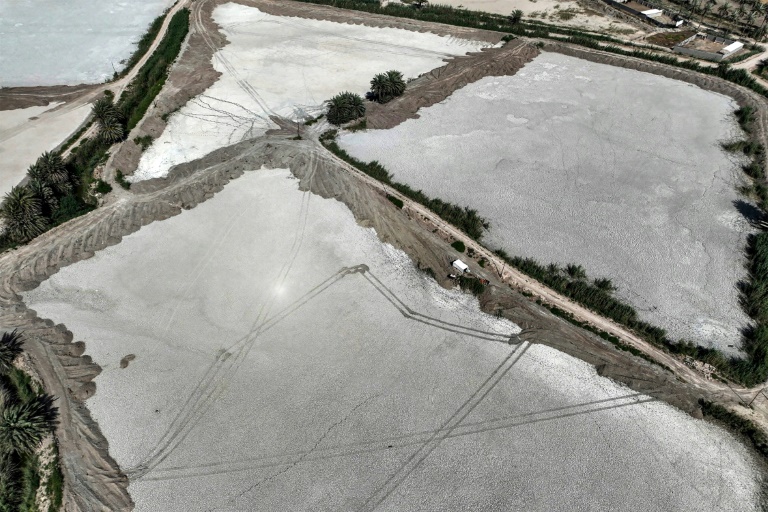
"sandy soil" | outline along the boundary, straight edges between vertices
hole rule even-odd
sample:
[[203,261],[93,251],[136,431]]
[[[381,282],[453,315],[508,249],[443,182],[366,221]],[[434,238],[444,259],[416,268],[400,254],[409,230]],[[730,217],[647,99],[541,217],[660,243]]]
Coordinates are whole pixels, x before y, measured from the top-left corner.
[[[163,176],[171,166],[197,158],[219,147],[262,134],[275,125],[268,119],[272,115],[290,119],[302,119],[321,113],[323,102],[338,92],[348,90],[364,94],[368,88],[370,79],[375,73],[397,68],[407,77],[414,77],[441,65],[444,58],[478,50],[487,44],[425,33],[412,33],[400,29],[342,25],[334,22],[275,16],[251,7],[229,3],[215,8],[213,17],[230,43],[214,56],[214,68],[223,75],[211,88],[192,100],[170,119],[169,125],[151,148],[145,152],[132,181]],[[401,43],[407,37],[408,45]]]
[[[635,24],[625,23],[616,18],[604,15],[596,10],[584,8],[583,4],[577,1],[541,0],[440,0],[438,3],[455,7],[462,7],[466,9],[508,15],[518,9],[524,12],[524,18],[531,18],[549,22],[554,24],[577,27],[595,31],[612,31],[627,35],[633,35],[642,33]],[[557,13],[567,13],[561,15]]]
[[[72,133],[77,130],[90,113],[90,105],[65,105],[55,103],[44,107],[34,106],[21,109],[0,111],[0,195],[4,194],[24,179],[28,167],[44,152],[56,148]],[[28,122],[31,117],[33,121],[45,114],[45,122]]]
[[[718,148],[718,141],[738,136],[738,128],[728,114],[737,107],[731,100],[663,78],[590,63],[555,54],[543,54],[512,77],[486,78],[454,93],[447,101],[420,111],[420,119],[406,122],[392,130],[350,134],[341,139],[342,146],[362,160],[379,160],[394,173],[395,178],[447,200],[476,207],[492,224],[487,243],[511,253],[564,264],[582,262],[592,276],[609,276],[619,288],[619,294],[636,306],[645,319],[668,329],[673,336],[724,349],[737,344],[748,319],[740,310],[735,283],[744,278],[742,251],[750,225],[735,206],[741,170]],[[627,105],[621,100],[629,95],[634,99]]]
[[54,0],[4,2],[0,7],[0,31],[3,35],[3,51],[0,55],[0,87],[97,83],[111,77],[116,69],[121,70],[121,63],[131,55],[139,38],[146,30],[151,21],[172,4],[172,0],[127,1],[108,0],[94,3],[86,0],[74,0],[64,3]]
[[[380,504],[384,510],[488,509],[567,510],[595,505],[620,510],[755,509],[756,484],[746,450],[722,431],[597,376],[593,367],[552,350],[516,339],[519,328],[481,312],[472,296],[443,290],[418,272],[404,254],[380,243],[374,231],[359,226],[343,204],[302,192],[287,171],[251,171],[195,210],[148,227],[88,260],[59,272],[24,299],[42,315],[67,319],[68,326],[88,341],[88,352],[105,371],[95,380],[100,390],[88,403],[111,445],[111,451],[128,473],[137,510],[314,510],[371,509]],[[120,369],[119,360],[128,352],[137,355],[129,367]]]
[[0,88],[0,111],[22,109],[34,106],[46,106],[53,102],[66,102],[71,101],[91,90],[98,87],[93,85],[79,85],[77,86],[54,86],[46,87],[42,86],[34,87],[10,87]]

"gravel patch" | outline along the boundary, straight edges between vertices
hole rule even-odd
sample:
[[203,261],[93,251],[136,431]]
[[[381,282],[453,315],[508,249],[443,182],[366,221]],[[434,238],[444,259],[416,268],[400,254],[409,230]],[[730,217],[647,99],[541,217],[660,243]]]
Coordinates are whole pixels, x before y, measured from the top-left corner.
[[548,262],[583,264],[592,277],[610,277],[619,288],[619,295],[636,306],[645,320],[667,328],[671,335],[735,353],[740,341],[740,329],[749,323],[738,304],[737,282],[745,277],[743,247],[750,228],[734,202],[742,200],[735,190],[743,178],[735,162],[720,149],[719,143],[741,133],[731,113],[737,106],[730,98],[664,77],[589,62],[558,54],[543,53],[514,76],[488,77],[455,92],[446,102],[420,111],[420,119],[407,121],[392,130],[362,132],[343,136],[340,144],[358,159],[381,161],[401,181],[425,190],[428,194],[478,209],[491,223],[487,245]]

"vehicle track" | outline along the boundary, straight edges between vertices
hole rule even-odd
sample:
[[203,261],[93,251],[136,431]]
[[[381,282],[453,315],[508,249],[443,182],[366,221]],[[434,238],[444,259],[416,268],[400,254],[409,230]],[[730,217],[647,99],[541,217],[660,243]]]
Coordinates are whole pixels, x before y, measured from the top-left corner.
[[[439,430],[423,431],[348,444],[334,445],[289,453],[252,457],[244,459],[186,466],[176,466],[156,469],[152,474],[145,477],[144,481],[170,480],[235,473],[260,469],[285,466],[299,462],[318,461],[422,445],[432,436],[439,433]],[[506,416],[478,422],[463,423],[446,437],[446,439],[471,435],[589,414],[653,402],[657,401],[643,394],[637,393],[533,412]]]
[[510,353],[485,381],[433,435],[413,453],[409,456],[396,472],[389,477],[366,501],[358,510],[363,511],[372,511],[399,487],[402,483],[439,445],[443,440],[447,438],[499,383],[502,379],[522,357],[530,346],[527,342],[523,342],[513,349]]

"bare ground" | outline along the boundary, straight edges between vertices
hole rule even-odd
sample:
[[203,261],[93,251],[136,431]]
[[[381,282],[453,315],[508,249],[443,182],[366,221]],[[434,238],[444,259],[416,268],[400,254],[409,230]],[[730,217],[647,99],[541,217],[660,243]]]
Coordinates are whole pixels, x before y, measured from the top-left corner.
[[0,88],[0,111],[20,109],[36,106],[46,106],[52,102],[69,102],[85,94],[101,87],[99,84],[85,85],[73,86],[48,86],[26,87],[16,87]]

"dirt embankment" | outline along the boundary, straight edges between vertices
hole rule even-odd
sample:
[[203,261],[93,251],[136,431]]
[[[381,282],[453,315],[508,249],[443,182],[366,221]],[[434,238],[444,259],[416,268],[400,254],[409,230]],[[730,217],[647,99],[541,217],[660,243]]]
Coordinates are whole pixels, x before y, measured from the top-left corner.
[[110,169],[118,169],[126,175],[132,175],[139,163],[142,152],[141,147],[134,142],[134,138],[150,135],[155,140],[164,132],[169,117],[191,99],[206,91],[222,74],[214,69],[212,62],[215,51],[226,44],[226,40],[210,16],[214,8],[226,0],[199,0],[191,5],[190,26],[190,34],[177,61],[172,68],[163,88],[142,120],[130,134],[126,141],[121,144],[110,161]]
[[429,107],[444,100],[460,88],[488,76],[496,76],[513,75],[539,54],[538,48],[529,41],[519,39],[510,42],[501,48],[492,48],[452,59],[446,65],[426,73],[408,85],[406,94],[386,104],[368,103],[366,112],[367,128],[372,129],[386,129],[393,128],[407,119],[419,118],[417,111],[421,108]]
[[[216,6],[230,1],[257,8],[271,15],[298,17],[385,28],[398,28],[418,32],[431,32],[439,35],[475,41],[498,43],[503,34],[489,31],[363,13],[338,9],[330,7],[289,1],[259,0],[199,0],[191,5],[191,34],[179,59],[174,66],[162,91],[143,119],[117,151],[109,164],[109,169],[119,169],[125,175],[132,175],[138,166],[143,150],[132,140],[136,137],[148,135],[157,140],[167,125],[167,116],[175,112],[191,99],[207,90],[222,74],[213,68],[214,53],[228,43],[212,18],[212,13]],[[509,59],[506,64],[511,72],[515,72],[513,60]]]
[[16,87],[0,88],[0,111],[7,110],[21,109],[36,106],[46,106],[52,102],[69,102],[80,97],[85,94],[101,87],[101,84],[96,84],[88,85],[87,84],[72,86],[47,86],[25,87]]

